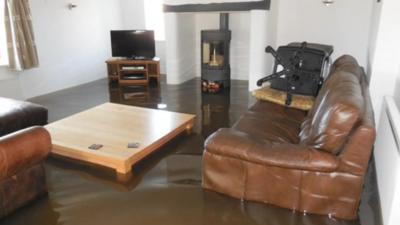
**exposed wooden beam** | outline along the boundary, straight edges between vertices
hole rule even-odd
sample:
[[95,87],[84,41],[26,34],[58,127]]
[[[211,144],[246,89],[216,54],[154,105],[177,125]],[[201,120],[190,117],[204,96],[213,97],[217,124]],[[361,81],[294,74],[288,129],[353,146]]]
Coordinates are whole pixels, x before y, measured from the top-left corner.
[[259,10],[269,10],[270,8],[271,0],[259,0],[261,1],[245,2],[220,3],[200,4],[192,4],[172,5],[164,4],[164,12],[174,12],[178,13],[189,12],[205,12],[228,11],[246,11],[258,9]]

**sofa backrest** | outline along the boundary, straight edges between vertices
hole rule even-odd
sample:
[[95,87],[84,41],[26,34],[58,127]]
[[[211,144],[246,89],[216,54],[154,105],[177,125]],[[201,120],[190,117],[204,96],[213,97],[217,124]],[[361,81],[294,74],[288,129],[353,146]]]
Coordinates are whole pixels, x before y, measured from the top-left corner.
[[321,89],[314,106],[309,113],[301,128],[300,136],[300,143],[324,151],[334,154],[340,153],[352,132],[362,119],[365,105],[360,80],[362,76],[360,67],[354,58],[350,56],[343,56],[336,61],[332,67],[331,73]]
[[351,134],[345,145],[342,150],[339,156],[340,160],[338,171],[350,173],[357,175],[362,175],[366,172],[371,155],[376,136],[376,131],[375,127],[374,114],[370,96],[368,84],[366,80],[366,76],[364,74],[361,78],[361,84],[364,100],[364,112],[360,121],[356,128]]
[[331,81],[332,75],[336,71],[342,71],[346,72],[351,73],[351,75],[355,76],[360,80],[362,73],[363,75],[363,71],[362,69],[358,64],[355,58],[349,55],[343,55],[334,62],[331,68],[331,71],[325,81],[325,85],[322,86],[318,96],[316,98],[314,107],[308,112],[308,116],[306,117],[310,118],[314,115],[318,105],[320,104],[322,100],[331,85],[329,85],[330,81],[334,83],[335,81]]

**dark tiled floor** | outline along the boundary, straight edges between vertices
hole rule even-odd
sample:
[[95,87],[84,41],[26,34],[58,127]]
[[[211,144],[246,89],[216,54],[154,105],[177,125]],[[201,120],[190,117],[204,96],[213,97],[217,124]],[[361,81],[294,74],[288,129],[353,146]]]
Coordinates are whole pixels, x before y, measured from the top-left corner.
[[196,124],[193,135],[179,137],[133,168],[133,177],[125,181],[119,181],[112,170],[62,159],[50,158],[46,164],[49,190],[49,196],[38,201],[2,220],[0,224],[47,225],[59,224],[66,225],[108,225],[112,224],[121,225],[141,224],[152,225],[225,224],[234,225],[238,224],[279,225],[359,225],[381,225],[375,175],[373,168],[369,171],[360,211],[360,219],[356,221],[342,221],[320,216],[304,215],[272,206],[248,202],[244,202],[201,189],[201,156],[205,138],[218,128],[231,126],[254,100],[249,96],[247,82],[234,81],[230,92],[219,95],[201,95],[200,90],[200,81],[196,79],[181,85],[171,86],[161,82],[161,87],[139,88],[120,88],[116,86],[109,87],[106,80],[101,80],[70,89],[33,99],[31,101],[47,106],[50,113],[51,122],[108,101],[131,105],[156,108],[158,103],[168,104],[167,110],[197,114]]

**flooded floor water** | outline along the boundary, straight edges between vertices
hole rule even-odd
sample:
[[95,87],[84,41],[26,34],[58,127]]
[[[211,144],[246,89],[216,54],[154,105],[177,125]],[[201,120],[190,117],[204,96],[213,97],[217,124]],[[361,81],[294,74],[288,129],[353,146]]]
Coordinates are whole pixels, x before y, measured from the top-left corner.
[[175,139],[155,153],[133,167],[132,178],[119,179],[112,170],[62,158],[51,157],[46,163],[46,169],[49,195],[35,202],[0,221],[4,225],[18,224],[25,225],[134,225],[201,225],[246,225],[250,224],[265,225],[382,225],[381,221],[374,165],[372,161],[367,176],[358,221],[346,221],[331,219],[323,216],[305,215],[265,204],[242,201],[201,189],[201,166],[204,141],[213,132],[222,127],[230,127],[248,107],[254,103],[248,92],[248,83],[243,81],[233,81],[230,91],[215,95],[201,94],[199,80],[195,79],[180,85],[166,85],[164,80],[159,86],[155,85],[148,87],[120,87],[108,84],[105,79],[30,100],[43,105],[49,109],[50,122],[57,120],[105,102],[111,102],[144,107],[157,108],[158,104],[166,104],[166,110],[193,114],[197,115],[194,131],[191,135],[184,134]]

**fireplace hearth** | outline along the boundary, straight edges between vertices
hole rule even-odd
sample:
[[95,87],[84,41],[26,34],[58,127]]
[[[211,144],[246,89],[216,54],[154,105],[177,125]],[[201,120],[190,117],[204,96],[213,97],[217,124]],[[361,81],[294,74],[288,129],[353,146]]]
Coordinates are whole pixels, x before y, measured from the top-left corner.
[[201,67],[202,89],[203,92],[214,93],[220,92],[224,88],[230,88],[230,50],[231,32],[229,29],[229,13],[220,13],[220,30],[201,30]]

